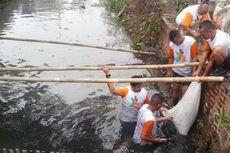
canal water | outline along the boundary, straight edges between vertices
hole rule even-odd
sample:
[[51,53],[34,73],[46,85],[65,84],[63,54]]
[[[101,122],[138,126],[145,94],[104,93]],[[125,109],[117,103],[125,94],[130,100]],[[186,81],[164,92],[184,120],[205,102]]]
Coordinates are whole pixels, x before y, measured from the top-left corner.
[[[0,82],[0,147],[48,150],[52,150],[78,152],[118,152],[136,152],[135,147],[133,147],[129,140],[122,140],[120,133],[120,125],[117,114],[121,106],[119,97],[113,96],[110,94],[106,84],[72,83],[37,83],[15,82]],[[128,49],[130,45],[127,37],[120,26],[111,17],[105,6],[101,0],[12,0],[4,7],[0,9],[0,36],[37,39],[80,43],[110,47],[120,47]],[[46,66],[52,67],[65,66],[84,66],[89,65],[94,66],[107,64],[112,65],[141,64],[143,62],[130,53],[117,52],[88,48],[39,43],[21,42],[5,40],[0,40],[0,63],[2,67],[9,67]],[[1,72],[2,76],[42,77],[79,78],[105,78],[103,71],[75,71],[73,72]],[[112,71],[112,78],[128,78],[136,74],[150,76],[147,70],[123,70],[121,71]],[[170,144],[156,149],[151,147],[149,150],[138,150],[144,152],[152,151],[159,152],[181,152],[180,149],[184,150],[184,143],[178,143],[175,148],[175,144]],[[156,91],[151,85],[146,84],[146,88],[149,92],[149,97]],[[128,84],[117,84],[117,88]]]

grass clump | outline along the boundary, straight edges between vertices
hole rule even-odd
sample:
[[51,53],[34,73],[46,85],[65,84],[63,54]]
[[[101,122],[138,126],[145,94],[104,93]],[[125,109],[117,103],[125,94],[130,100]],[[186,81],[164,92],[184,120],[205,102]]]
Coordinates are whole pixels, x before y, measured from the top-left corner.
[[132,44],[133,49],[138,50],[142,50],[144,45],[151,43],[151,40],[157,36],[161,30],[160,23],[159,19],[155,16],[150,14],[145,14],[147,15],[138,16],[130,18],[126,18],[122,20],[122,23],[125,28],[128,32],[130,36],[133,41],[133,46]]
[[122,0],[108,0],[108,3],[110,8],[113,12],[118,13],[123,9],[123,7],[128,5],[131,1],[132,0],[126,0],[128,1]]
[[222,128],[227,128],[229,126],[230,120],[225,114],[224,109],[222,108],[216,113],[215,114],[219,127]]
[[160,11],[161,6],[159,3],[155,2],[149,2],[148,0],[144,1],[134,0],[107,0],[107,4],[111,11],[116,14],[116,16],[132,40],[132,48],[135,50],[143,50],[147,46],[151,46],[153,41],[157,38],[161,30],[160,21]]

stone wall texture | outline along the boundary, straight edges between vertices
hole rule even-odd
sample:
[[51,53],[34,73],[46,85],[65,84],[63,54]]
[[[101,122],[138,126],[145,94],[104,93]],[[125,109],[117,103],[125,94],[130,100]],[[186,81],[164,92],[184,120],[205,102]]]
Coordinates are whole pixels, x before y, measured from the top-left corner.
[[222,152],[226,152],[226,153],[230,151],[230,127],[221,127],[221,124],[219,118],[219,111],[222,109],[224,112],[224,116],[230,118],[230,94],[229,87],[230,85],[228,83],[224,82],[225,83],[206,83],[202,85],[202,92],[201,103],[203,108],[201,109],[203,114],[206,114],[207,118],[206,119],[209,123],[210,127],[218,138],[220,149]]

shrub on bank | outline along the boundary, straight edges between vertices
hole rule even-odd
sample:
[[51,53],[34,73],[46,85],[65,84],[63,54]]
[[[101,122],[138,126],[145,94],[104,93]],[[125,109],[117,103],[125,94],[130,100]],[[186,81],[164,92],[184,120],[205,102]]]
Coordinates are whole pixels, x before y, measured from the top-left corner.
[[152,46],[153,42],[154,41],[155,41],[161,29],[160,24],[160,20],[161,4],[153,0],[108,0],[108,5],[110,10],[116,14],[116,16],[122,25],[125,29],[132,40],[133,43],[132,48],[136,50],[142,50],[147,46]]
[[131,1],[132,0],[108,0],[109,6],[112,11],[116,13],[119,13],[123,8],[123,6],[124,8],[127,4],[128,6]]

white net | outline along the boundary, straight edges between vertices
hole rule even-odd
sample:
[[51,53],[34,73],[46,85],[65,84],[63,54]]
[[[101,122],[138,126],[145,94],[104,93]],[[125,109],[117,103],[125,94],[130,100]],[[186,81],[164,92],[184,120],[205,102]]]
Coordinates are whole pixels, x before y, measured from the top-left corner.
[[173,117],[173,121],[178,131],[181,135],[186,135],[193,124],[197,116],[200,102],[201,88],[201,83],[196,82],[192,82],[188,88],[186,92],[182,98],[177,104],[176,106],[169,110],[165,116],[169,116]]

